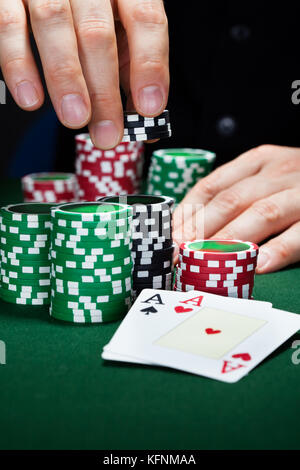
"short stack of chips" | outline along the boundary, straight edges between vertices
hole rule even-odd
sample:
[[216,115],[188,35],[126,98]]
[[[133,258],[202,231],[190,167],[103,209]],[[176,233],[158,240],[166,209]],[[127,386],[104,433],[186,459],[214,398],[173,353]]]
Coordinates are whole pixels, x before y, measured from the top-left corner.
[[50,314],[56,319],[75,323],[99,323],[117,320],[123,317],[127,312],[131,304],[132,276],[133,265],[131,256],[132,208],[124,205],[90,202],[84,203],[60,205],[52,210],[52,229],[51,252],[52,266],[51,273],[52,285]]
[[171,137],[172,133],[169,115],[169,111],[165,110],[162,114],[154,118],[144,117],[134,112],[124,112],[124,136],[122,142],[138,142],[157,139],[162,139]]
[[190,242],[182,243],[180,247],[179,260],[176,272],[174,289],[180,291],[199,290],[224,296],[250,299],[252,295],[258,253],[259,249],[257,245],[251,242],[236,240],[197,240]]
[[29,202],[61,203],[74,202],[77,200],[77,183],[76,176],[71,173],[54,173],[51,172],[47,173],[35,173],[24,176],[21,181],[22,185],[24,201]]
[[133,279],[133,296],[138,295],[143,289],[148,288],[170,290],[172,287],[173,253],[174,249],[172,238],[172,210],[174,202],[170,197],[155,197],[144,195],[131,195],[119,198],[117,197],[103,198],[102,201],[113,203],[118,201],[133,207],[133,238],[132,257],[134,262]]
[[51,219],[51,209],[54,205],[39,203],[26,203],[7,206],[1,209],[1,283],[0,296],[2,300],[12,303],[27,305],[46,305],[50,303],[50,260],[49,251],[50,247]]
[[123,143],[111,150],[98,150],[93,144],[88,134],[76,135],[76,160],[75,165],[76,169],[76,173],[79,189],[79,201],[94,201],[101,196],[128,194],[139,192],[142,181],[144,150],[143,142],[135,142]]
[[167,195],[173,198],[177,204],[180,202],[191,188],[196,184],[198,180],[206,176],[211,172],[216,156],[213,152],[197,149],[183,149],[172,149],[158,150],[153,153],[149,170],[148,178],[147,193],[154,195]]

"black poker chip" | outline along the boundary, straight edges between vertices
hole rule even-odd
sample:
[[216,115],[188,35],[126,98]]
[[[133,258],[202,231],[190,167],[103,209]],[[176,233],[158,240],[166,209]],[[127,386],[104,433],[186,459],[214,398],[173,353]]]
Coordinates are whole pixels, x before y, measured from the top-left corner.
[[158,127],[165,126],[169,124],[170,124],[170,120],[169,116],[160,117],[152,118],[142,121],[124,122],[124,128],[127,129],[136,129],[140,128],[151,129],[154,127]]
[[151,133],[135,135],[129,134],[131,135],[124,135],[122,142],[140,142],[150,140],[159,139],[170,138],[172,135],[172,130],[166,131],[153,130]]
[[169,118],[169,112],[168,110],[164,110],[160,115],[153,118],[147,117],[145,117],[139,114],[134,111],[125,111],[124,114],[124,124],[125,126],[129,124],[154,120],[158,120],[164,118],[170,119]]
[[131,135],[150,134],[154,132],[169,132],[170,130],[170,124],[166,124],[168,125],[162,125],[154,127],[139,127],[125,128],[124,131],[124,135]]

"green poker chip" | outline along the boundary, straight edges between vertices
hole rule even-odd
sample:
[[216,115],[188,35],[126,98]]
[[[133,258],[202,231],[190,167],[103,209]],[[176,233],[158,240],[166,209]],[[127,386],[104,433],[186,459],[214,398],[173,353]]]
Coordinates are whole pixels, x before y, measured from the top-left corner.
[[99,239],[93,243],[82,241],[77,242],[73,241],[65,241],[57,239],[52,240],[52,245],[54,249],[62,251],[73,254],[72,251],[77,250],[81,250],[85,251],[81,254],[91,254],[96,250],[101,250],[105,253],[115,255],[120,254],[126,256],[131,252],[131,243],[118,247],[111,247],[111,243],[102,243]]
[[1,264],[1,276],[5,276],[12,279],[17,279],[21,281],[41,279],[50,279],[50,273],[42,272],[35,272],[37,273],[31,272],[24,272],[21,270],[18,271],[14,269],[15,270],[9,269],[5,269],[5,265]]
[[50,313],[51,317],[57,320],[74,323],[79,323],[77,324],[84,323],[91,324],[96,323],[94,324],[101,323],[107,323],[120,320],[124,317],[127,312],[126,311],[122,312],[115,316],[103,315],[97,315],[99,316],[87,314],[83,316],[76,315],[63,313],[54,309],[50,309]]
[[181,201],[189,190],[202,178],[208,175],[211,171],[216,157],[215,153],[199,149],[194,149],[182,148],[180,149],[166,149],[154,151],[149,169],[147,187],[147,193],[154,195],[167,195],[175,199],[178,204]]
[[62,272],[54,267],[52,276],[59,276],[60,279],[68,280],[76,282],[77,281],[88,285],[91,283],[100,283],[111,282],[127,278],[132,276],[133,266],[129,271],[118,274],[114,274],[106,275],[102,274],[96,275],[93,271],[89,270],[91,274],[81,273],[79,274],[77,270],[70,270]]
[[43,203],[37,203],[23,203],[10,205],[1,208],[0,213],[1,216],[6,219],[10,222],[15,222],[21,223],[25,225],[29,222],[36,222],[49,221],[51,217],[51,210],[55,204]]
[[93,259],[95,261],[91,261],[90,257],[73,257],[72,260],[70,256],[68,257],[63,257],[57,255],[57,257],[52,259],[52,263],[63,267],[67,267],[71,263],[76,264],[76,269],[83,269],[87,267],[89,269],[101,269],[99,268],[107,269],[112,269],[118,267],[122,268],[128,266],[132,264],[132,260],[131,256],[126,257],[126,258],[114,261],[107,261],[103,262],[103,259],[95,256]]
[[103,304],[116,303],[120,303],[125,302],[127,298],[131,297],[131,293],[127,292],[120,294],[102,293],[98,293],[91,295],[76,295],[66,296],[65,294],[58,292],[53,288],[51,292],[52,296],[52,300],[65,303],[66,301],[83,303],[83,304],[92,302],[95,303]]
[[108,229],[112,232],[120,233],[122,229],[124,231],[129,231],[132,225],[133,216],[126,218],[113,220],[92,222],[73,221],[69,221],[64,219],[56,219],[52,218],[52,227],[53,231],[63,233],[67,235],[78,235],[83,234],[86,236],[93,236],[101,229]]
[[93,222],[113,220],[130,217],[132,216],[133,211],[131,207],[123,204],[113,204],[93,202],[88,202],[86,203],[72,203],[59,205],[59,206],[51,211],[53,219],[65,219],[71,221]]

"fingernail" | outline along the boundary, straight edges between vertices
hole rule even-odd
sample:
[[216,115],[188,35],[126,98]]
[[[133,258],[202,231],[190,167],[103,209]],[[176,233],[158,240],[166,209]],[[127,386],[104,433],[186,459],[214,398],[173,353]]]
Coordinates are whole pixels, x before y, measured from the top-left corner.
[[140,112],[141,112],[147,116],[150,116],[156,114],[161,111],[163,104],[163,94],[161,90],[158,86],[149,86],[140,90],[138,97],[139,103],[138,102]]
[[268,252],[265,250],[261,250],[258,257],[257,268],[258,272],[259,271],[266,267],[270,261],[271,260],[269,252]]
[[18,102],[21,107],[26,108],[34,106],[39,100],[39,97],[36,89],[32,83],[28,81],[25,81],[17,85],[16,91],[17,97]]
[[85,124],[88,118],[88,111],[87,107],[82,98],[80,94],[70,94],[66,95],[62,98],[61,109],[62,115],[64,123],[71,126],[78,127]]
[[107,120],[103,120],[96,124],[93,129],[92,133],[93,133],[94,142],[96,146],[102,149],[109,149],[114,147],[118,144],[119,138],[119,134],[118,130],[113,121]]

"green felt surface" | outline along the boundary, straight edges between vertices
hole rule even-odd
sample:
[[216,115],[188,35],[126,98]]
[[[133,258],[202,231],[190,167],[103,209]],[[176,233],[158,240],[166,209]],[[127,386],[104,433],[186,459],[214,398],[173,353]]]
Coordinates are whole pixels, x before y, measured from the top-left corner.
[[[7,449],[267,449],[300,449],[299,409],[300,397],[300,366],[293,365],[291,359],[292,352],[290,340],[240,382],[231,385],[167,369],[105,362],[100,357],[102,348],[110,339],[119,323],[96,326],[76,326],[59,323],[49,318],[46,307],[20,307],[0,302],[0,339],[7,344],[7,365],[0,365],[0,449]],[[300,268],[295,267],[278,273],[257,277],[255,288],[255,298],[272,302],[277,307],[300,313],[299,285]],[[21,195],[18,182],[7,181],[0,184],[0,196],[1,204],[21,201]],[[299,333],[293,339],[300,339]]]

